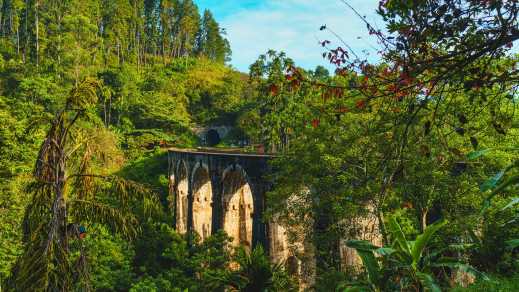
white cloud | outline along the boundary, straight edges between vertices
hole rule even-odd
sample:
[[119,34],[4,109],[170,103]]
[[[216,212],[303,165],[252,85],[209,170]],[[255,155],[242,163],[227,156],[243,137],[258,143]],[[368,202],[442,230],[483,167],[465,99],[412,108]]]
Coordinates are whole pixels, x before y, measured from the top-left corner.
[[[220,20],[221,24],[227,31],[233,52],[233,65],[244,72],[248,71],[248,66],[256,60],[259,55],[264,53],[269,49],[281,50],[286,52],[289,57],[293,58],[298,65],[311,69],[318,65],[327,65],[326,61],[321,56],[323,49],[318,45],[318,40],[328,39],[336,45],[341,45],[339,40],[328,32],[319,32],[319,27],[324,24],[334,31],[361,56],[367,56],[361,52],[366,49],[373,57],[377,52],[370,46],[377,46],[375,39],[369,37],[365,24],[346,6],[339,0],[266,0],[265,2],[252,8],[244,8],[228,14]],[[378,19],[375,10],[378,4],[378,0],[351,0],[347,1],[369,20],[374,25],[381,25],[382,21]],[[364,37],[359,41],[358,36]]]

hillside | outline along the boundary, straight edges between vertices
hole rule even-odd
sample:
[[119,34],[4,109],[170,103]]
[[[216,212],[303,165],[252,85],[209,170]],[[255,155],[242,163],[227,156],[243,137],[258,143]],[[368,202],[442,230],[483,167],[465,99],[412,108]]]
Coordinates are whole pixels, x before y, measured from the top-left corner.
[[[98,97],[90,125],[101,124],[107,129],[103,147],[111,147],[112,165],[105,173],[117,173],[150,186],[160,195],[163,202],[167,205],[167,165],[160,145],[195,146],[199,143],[191,128],[215,123],[233,125],[246,100],[247,77],[224,64],[230,57],[229,45],[210,12],[206,11],[200,15],[196,5],[190,1],[90,1],[28,1],[26,6],[18,1],[2,1],[0,28],[0,122],[3,126],[0,131],[0,233],[2,237],[0,248],[0,281],[7,278],[16,259],[22,252],[22,223],[24,210],[31,197],[24,193],[41,144],[49,127],[49,122],[64,104],[72,88],[87,77],[95,79],[100,86],[96,89]],[[111,236],[103,228],[95,230],[87,244],[102,247],[90,267],[98,272],[94,282],[97,288],[129,289],[135,269],[128,266],[135,251],[125,241]],[[171,222],[171,217],[165,217],[162,222]],[[99,271],[109,269],[106,275]],[[120,258],[112,258],[115,252]]]

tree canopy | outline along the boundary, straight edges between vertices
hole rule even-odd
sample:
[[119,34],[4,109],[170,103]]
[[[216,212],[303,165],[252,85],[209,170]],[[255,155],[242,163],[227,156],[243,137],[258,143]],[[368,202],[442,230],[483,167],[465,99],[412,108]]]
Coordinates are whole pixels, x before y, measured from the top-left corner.
[[[386,27],[380,30],[344,1],[379,44],[379,62],[373,63],[351,51],[351,46],[340,39],[321,40],[324,60],[333,67],[302,68],[284,52],[269,50],[250,65],[248,75],[230,67],[231,49],[224,30],[210,10],[200,11],[194,0],[47,0],[0,0],[0,284],[7,290],[194,291],[291,291],[304,282],[317,291],[435,291],[473,284],[475,289],[516,289],[519,265],[518,132],[518,56],[514,48],[519,38],[518,1],[480,0],[380,1],[377,11]],[[269,261],[269,248],[242,249],[229,246],[233,240],[220,230],[202,241],[196,233],[180,234],[173,228],[175,197],[168,175],[167,147],[203,147],[195,129],[216,125],[233,128],[217,147],[248,144],[239,151],[264,151],[272,153],[269,192],[265,200],[264,222],[274,222],[285,230],[288,259],[279,265]],[[323,24],[319,30],[334,29]]]

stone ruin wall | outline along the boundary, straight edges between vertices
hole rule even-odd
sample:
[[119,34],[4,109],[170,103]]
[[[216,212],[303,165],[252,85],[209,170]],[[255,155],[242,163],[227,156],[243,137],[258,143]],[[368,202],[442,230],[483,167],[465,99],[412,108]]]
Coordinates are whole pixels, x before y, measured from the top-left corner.
[[[284,263],[289,273],[294,276],[297,280],[301,291],[309,289],[315,284],[315,270],[316,264],[314,247],[312,241],[311,234],[313,226],[313,219],[308,216],[298,217],[289,211],[285,215],[290,222],[301,222],[301,224],[292,224],[289,227],[285,225],[283,220],[278,216],[274,216],[269,223],[270,253],[271,261],[275,263]],[[308,204],[304,200],[304,194],[300,195],[294,195],[287,200],[287,211],[296,206],[304,208]],[[307,188],[301,192],[309,192]]]
[[363,267],[362,261],[355,249],[346,246],[346,242],[349,240],[366,240],[377,246],[383,246],[383,241],[382,234],[379,227],[379,222],[377,216],[375,215],[373,206],[368,205],[366,208],[366,214],[350,220],[342,222],[345,236],[340,242],[339,246],[339,250],[341,261],[341,269],[342,271],[356,275],[360,273]]

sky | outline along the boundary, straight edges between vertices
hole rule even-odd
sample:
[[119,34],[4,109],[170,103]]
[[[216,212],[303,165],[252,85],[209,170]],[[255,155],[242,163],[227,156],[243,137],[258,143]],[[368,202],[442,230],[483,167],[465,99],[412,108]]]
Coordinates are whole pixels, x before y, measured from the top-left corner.
[[[248,72],[248,67],[262,54],[266,53],[270,49],[285,52],[297,65],[307,69],[312,69],[321,64],[333,71],[332,66],[322,57],[323,49],[318,42],[326,39],[332,41],[332,45],[339,46],[342,42],[328,31],[319,31],[320,26],[325,25],[332,30],[354,50],[357,55],[371,60],[376,59],[377,40],[369,36],[366,26],[359,17],[340,0],[260,0],[256,1],[248,0],[195,0],[201,11],[208,9],[212,11],[216,19],[226,31],[232,50],[232,58],[231,65],[241,71]],[[372,24],[376,27],[383,28],[383,22],[375,11],[378,6],[379,0],[346,0],[352,6]]]

